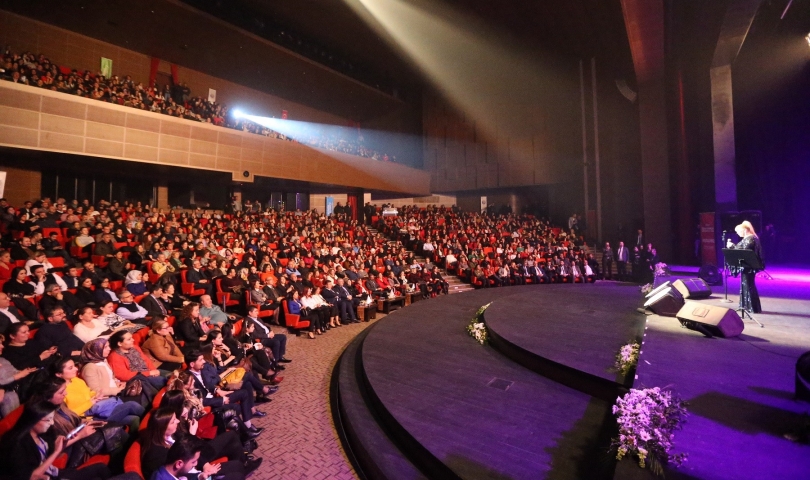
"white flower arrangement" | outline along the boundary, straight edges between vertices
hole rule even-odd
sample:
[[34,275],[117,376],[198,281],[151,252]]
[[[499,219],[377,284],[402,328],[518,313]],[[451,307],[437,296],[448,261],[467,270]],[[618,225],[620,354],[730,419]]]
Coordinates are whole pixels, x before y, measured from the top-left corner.
[[663,465],[671,462],[679,467],[686,459],[686,454],[670,454],[673,445],[674,431],[680,428],[687,415],[684,402],[669,391],[656,387],[644,389],[632,389],[622,397],[617,398],[616,405],[613,406],[613,414],[616,415],[619,428],[619,437],[612,440],[612,446],[618,449],[616,459],[620,460],[629,453],[637,455],[640,467],[645,469],[648,463],[653,474],[663,476]]
[[479,344],[484,345],[488,340],[488,334],[486,326],[483,319],[483,313],[491,303],[481,306],[466,328],[470,336],[472,336]]
[[641,293],[646,296],[648,294],[653,290],[653,284],[652,286],[651,282],[640,287]]
[[666,263],[660,262],[654,265],[654,274],[656,277],[669,275],[670,274],[668,265]]
[[614,366],[622,375],[627,375],[637,364],[640,351],[640,345],[636,342],[632,342],[622,346],[616,356],[616,360]]

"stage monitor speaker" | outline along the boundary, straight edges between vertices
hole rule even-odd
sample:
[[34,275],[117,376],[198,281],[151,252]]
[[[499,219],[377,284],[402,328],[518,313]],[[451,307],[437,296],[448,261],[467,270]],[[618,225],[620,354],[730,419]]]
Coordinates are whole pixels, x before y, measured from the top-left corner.
[[698,277],[704,280],[708,285],[715,286],[721,286],[723,283],[723,278],[722,273],[716,266],[707,264],[702,266],[699,271]]
[[687,279],[679,279],[673,283],[673,287],[680,292],[684,299],[705,299],[710,297],[712,293],[711,289],[707,283],[707,282],[700,278],[689,278]]
[[743,321],[737,312],[729,308],[688,301],[680,310],[676,315],[681,324],[688,328],[696,330],[706,334],[707,332],[713,336],[718,336],[727,338],[737,336],[743,331],[744,327]]
[[654,313],[663,316],[674,317],[684,304],[684,300],[679,291],[670,286],[650,298],[644,305],[645,308],[650,310]]

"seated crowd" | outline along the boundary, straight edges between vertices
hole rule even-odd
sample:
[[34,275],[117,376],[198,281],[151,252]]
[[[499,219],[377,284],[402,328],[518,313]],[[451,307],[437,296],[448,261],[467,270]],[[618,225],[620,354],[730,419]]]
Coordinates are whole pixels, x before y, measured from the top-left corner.
[[364,138],[356,128],[343,128],[340,133],[320,136],[311,135],[304,139],[295,140],[249,120],[233,118],[226,106],[202,97],[192,97],[189,87],[185,84],[165,85],[162,89],[157,85],[145,85],[132,79],[130,75],[106,78],[101,75],[57,65],[41,54],[37,55],[30,53],[17,54],[5,49],[0,67],[0,79],[120,105],[244,131],[283,140],[298,141],[313,147],[336,151],[381,161],[396,161],[396,157],[379,152],[364,145]]
[[[592,281],[600,269],[583,242],[531,216],[485,216],[444,208],[406,208],[396,217],[367,216],[380,232],[347,217],[344,207],[330,217],[314,212],[239,211],[232,214],[160,210],[129,203],[51,201],[47,198],[15,208],[0,198],[0,232],[5,250],[0,251],[0,444],[5,446],[0,477],[106,478],[125,472],[158,479],[189,471],[198,477],[242,478],[262,462],[252,455],[260,429],[250,422],[254,417],[267,415],[255,406],[269,401],[283,379],[287,338],[279,326],[314,339],[344,324],[357,322],[359,307],[376,305],[376,300],[394,297],[428,298],[449,292],[439,264],[480,287],[530,283]],[[419,262],[412,250],[424,254],[426,262]]]
[[[399,215],[381,218],[378,228],[387,235],[400,240],[407,248],[423,254],[429,263],[445,267],[448,272],[453,272],[461,279],[479,288],[500,287],[514,285],[549,283],[593,283],[598,278],[611,278],[610,270],[602,271],[598,260],[581,235],[573,228],[568,232],[553,226],[547,221],[530,215],[462,213],[458,209],[441,206],[425,208],[407,207],[399,209]],[[605,254],[611,250],[607,244]],[[650,244],[648,250],[655,252]]]
[[[0,224],[5,250],[0,251],[0,433],[6,445],[0,467],[0,477],[23,478],[41,475],[78,479],[77,467],[85,478],[106,478],[123,470],[142,473],[145,479],[165,466],[173,442],[190,436],[202,439],[201,471],[227,478],[242,478],[262,460],[249,455],[261,430],[250,423],[253,417],[267,415],[255,408],[277,390],[286,361],[286,336],[272,326],[293,324],[313,339],[340,325],[357,321],[356,304],[374,297],[358,293],[341,272],[351,257],[353,270],[378,261],[377,253],[389,252],[385,240],[352,222],[311,213],[300,215],[259,214],[211,215],[163,212],[134,205],[70,203],[45,199],[15,208],[0,200],[3,213]],[[225,459],[215,465],[208,460]]]

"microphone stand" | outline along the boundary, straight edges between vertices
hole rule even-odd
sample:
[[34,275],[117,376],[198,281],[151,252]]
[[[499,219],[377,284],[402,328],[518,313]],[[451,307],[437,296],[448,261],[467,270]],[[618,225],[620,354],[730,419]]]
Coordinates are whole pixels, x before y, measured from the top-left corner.
[[[724,267],[723,271],[724,285],[724,298],[719,301],[725,303],[733,303],[733,301],[728,299],[728,287],[727,280],[729,271],[727,262],[725,260],[725,254],[723,259]],[[722,236],[722,243],[725,248],[726,238],[726,232],[724,229]]]

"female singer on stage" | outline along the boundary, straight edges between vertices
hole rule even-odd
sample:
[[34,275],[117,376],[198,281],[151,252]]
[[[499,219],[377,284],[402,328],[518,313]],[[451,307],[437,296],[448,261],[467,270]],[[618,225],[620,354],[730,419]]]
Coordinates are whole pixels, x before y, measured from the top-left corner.
[[[730,266],[730,271],[735,277],[739,274],[741,277],[741,286],[739,307],[744,310],[754,313],[760,313],[762,310],[759,296],[755,283],[755,277],[758,270],[746,267]],[[760,241],[752,225],[749,221],[743,221],[741,224],[735,227],[735,231],[740,238],[741,236],[741,241],[735,245],[729,239],[727,246],[729,248],[753,250],[764,269],[764,262],[762,258],[762,250]]]

